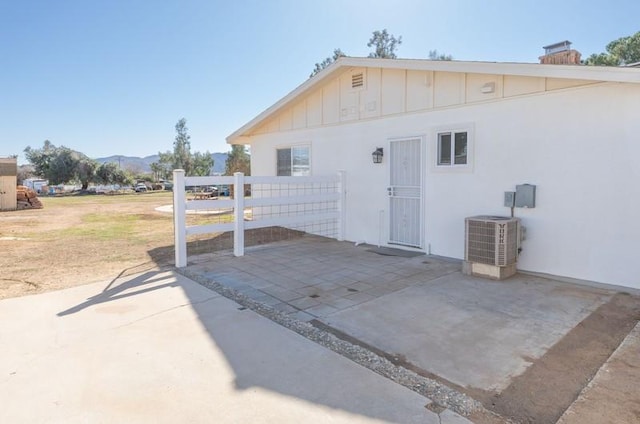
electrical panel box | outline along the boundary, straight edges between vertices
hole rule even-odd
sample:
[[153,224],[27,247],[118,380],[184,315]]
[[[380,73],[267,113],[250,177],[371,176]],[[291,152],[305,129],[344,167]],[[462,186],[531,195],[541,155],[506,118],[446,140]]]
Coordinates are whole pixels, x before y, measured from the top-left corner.
[[535,208],[535,198],[536,186],[529,184],[525,184],[516,186],[515,203],[515,207],[528,208]]
[[508,208],[513,208],[515,205],[515,195],[516,193],[512,191],[507,191],[505,192],[504,193],[504,206]]

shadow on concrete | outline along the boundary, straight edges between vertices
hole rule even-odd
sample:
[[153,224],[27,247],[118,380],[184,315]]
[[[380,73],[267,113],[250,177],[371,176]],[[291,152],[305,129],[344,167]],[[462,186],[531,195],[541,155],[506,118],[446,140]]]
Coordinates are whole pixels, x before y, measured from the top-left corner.
[[[140,302],[149,301],[148,294],[156,299],[164,297],[163,292],[169,289],[181,289],[215,347],[220,350],[235,375],[234,386],[239,391],[261,388],[307,402],[387,422],[437,422],[437,417],[423,407],[429,400],[389,381],[383,380],[387,391],[375,393],[375,387],[381,377],[355,365],[350,361],[301,337],[297,334],[273,323],[230,300],[196,283],[181,277],[168,277],[155,269],[133,277],[118,277],[107,284],[102,291],[82,302],[58,313],[59,318],[97,307],[105,308],[105,303],[114,302],[113,310],[130,311],[121,302],[140,296]],[[164,259],[172,246],[150,252],[152,257]],[[127,317],[120,317],[134,322],[148,317],[138,310]],[[163,303],[159,308],[158,314],[182,305],[171,305]],[[409,421],[407,411],[413,411],[413,415]]]
[[[314,344],[314,349],[306,349],[310,342],[294,332],[278,326],[278,331],[269,331],[272,323],[250,311],[222,297],[219,303],[209,302],[193,306],[212,341],[223,353],[235,376],[234,385],[237,390],[243,391],[261,388],[308,402],[387,422],[432,422],[424,418],[429,413],[422,407],[429,401],[414,393],[407,394],[404,388],[388,381],[387,391],[381,392],[376,380],[382,378],[326,349]],[[413,411],[414,419],[407,421],[408,411]],[[358,368],[355,374],[352,367]]]
[[56,314],[60,317],[76,313],[92,306],[129,297],[140,295],[148,292],[158,290],[169,287],[178,287],[177,282],[171,282],[160,284],[153,284],[165,280],[164,278],[156,278],[158,271],[148,271],[134,278],[119,284],[115,284],[123,273],[114,279],[104,288],[102,292],[89,298],[84,302]]

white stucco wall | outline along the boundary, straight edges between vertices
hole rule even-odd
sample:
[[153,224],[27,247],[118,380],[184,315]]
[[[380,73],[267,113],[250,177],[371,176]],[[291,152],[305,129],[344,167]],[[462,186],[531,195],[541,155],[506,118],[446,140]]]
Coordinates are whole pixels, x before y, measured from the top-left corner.
[[[480,103],[313,128],[250,136],[253,175],[275,175],[275,148],[299,144],[310,144],[312,175],[330,174],[342,169],[347,171],[347,208],[346,239],[353,241],[364,241],[375,244],[388,239],[389,202],[386,189],[389,183],[388,160],[379,165],[372,164],[371,153],[377,147],[383,147],[388,154],[389,139],[414,136],[423,137],[425,166],[424,203],[424,249],[438,255],[459,258],[464,256],[464,217],[485,214],[509,215],[509,210],[503,207],[503,192],[515,190],[517,184],[529,183],[537,186],[537,203],[534,209],[516,209],[515,213],[527,228],[527,236],[518,265],[519,269],[640,288],[640,276],[633,263],[640,255],[637,243],[640,238],[640,167],[638,163],[640,156],[640,84],[605,83]],[[437,168],[435,164],[436,130],[463,124],[472,128],[472,167],[461,172]],[[382,229],[379,224],[381,210],[386,221]]]

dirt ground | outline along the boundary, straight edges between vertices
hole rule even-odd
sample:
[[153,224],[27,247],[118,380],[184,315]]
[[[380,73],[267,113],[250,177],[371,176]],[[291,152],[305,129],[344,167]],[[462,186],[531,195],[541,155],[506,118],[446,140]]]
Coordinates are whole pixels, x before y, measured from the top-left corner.
[[[100,281],[105,281],[155,268],[173,265],[174,261],[173,218],[171,213],[156,211],[157,207],[172,204],[172,192],[151,192],[119,195],[82,195],[58,197],[40,196],[44,209],[0,212],[0,299],[44,292]],[[232,248],[232,235],[227,233],[188,237],[188,255],[193,255]],[[277,228],[250,230],[246,235],[246,245],[262,244],[274,240],[300,236],[299,232]],[[188,215],[187,225],[214,223],[229,220],[230,215]]]
[[[151,193],[108,196],[94,195],[59,197],[41,197],[44,209],[0,212],[0,299],[64,288],[112,278],[168,263],[166,259],[157,261],[149,256],[148,251],[155,247],[171,245],[173,231],[172,216],[155,211],[155,207],[171,203],[171,193]],[[118,223],[117,229],[110,228]],[[101,235],[101,227],[106,231]]]

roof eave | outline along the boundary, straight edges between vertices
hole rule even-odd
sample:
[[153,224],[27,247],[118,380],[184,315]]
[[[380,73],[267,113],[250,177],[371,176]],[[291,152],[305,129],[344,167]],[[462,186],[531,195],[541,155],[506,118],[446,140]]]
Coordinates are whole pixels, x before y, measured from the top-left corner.
[[547,77],[592,80],[593,81],[628,82],[640,83],[640,74],[635,70],[623,67],[588,66],[580,65],[565,65],[530,63],[498,62],[445,61],[417,59],[397,59],[393,60],[385,59],[351,58],[345,58],[344,64],[363,67],[380,67],[390,69],[424,70],[489,74],[499,74],[519,76]]

